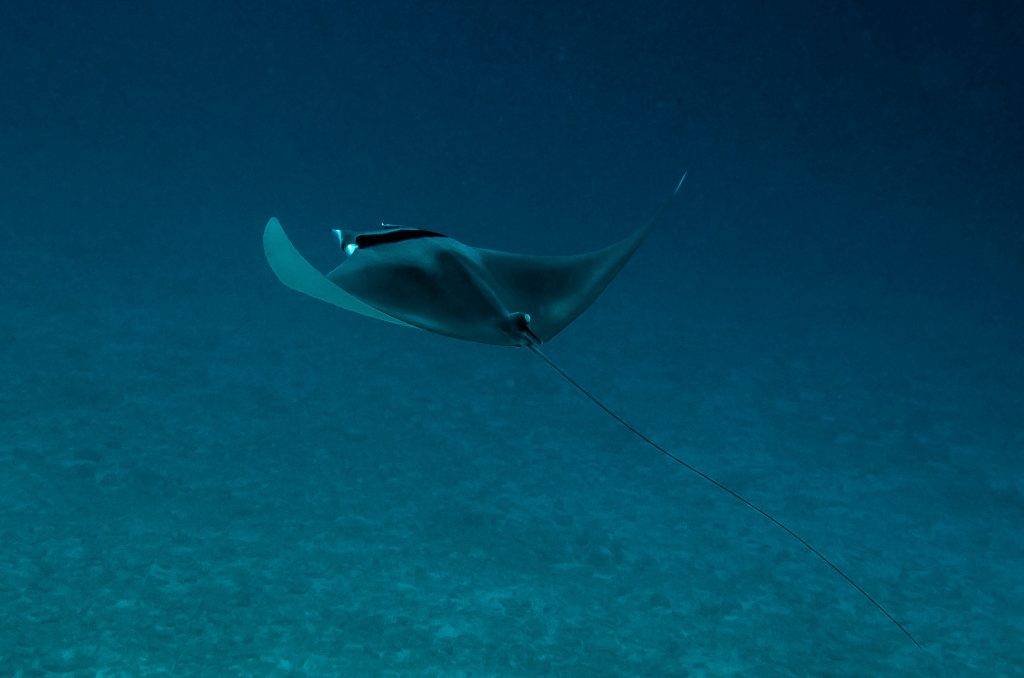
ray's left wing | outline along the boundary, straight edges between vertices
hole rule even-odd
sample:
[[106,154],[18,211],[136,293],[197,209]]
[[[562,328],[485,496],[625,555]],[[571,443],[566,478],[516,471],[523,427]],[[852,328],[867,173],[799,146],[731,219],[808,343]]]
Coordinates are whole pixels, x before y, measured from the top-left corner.
[[332,282],[305,259],[294,246],[285,233],[277,218],[271,218],[266,225],[263,237],[264,251],[270,267],[281,282],[287,287],[330,304],[373,318],[383,320],[405,326],[409,325],[376,309],[361,301]]

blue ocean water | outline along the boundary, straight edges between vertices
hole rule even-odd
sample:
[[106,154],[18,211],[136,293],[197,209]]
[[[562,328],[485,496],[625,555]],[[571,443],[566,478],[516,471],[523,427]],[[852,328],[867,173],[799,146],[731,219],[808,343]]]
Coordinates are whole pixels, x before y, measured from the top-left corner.
[[[4,3],[0,48],[0,675],[649,676],[1024,676],[1024,205],[1020,9],[1009,3],[704,2],[460,3],[442,6],[387,0],[377,3]],[[646,221],[686,168],[687,185],[633,261],[592,308],[544,349],[569,373],[660,444],[771,512],[838,564],[915,635],[921,650],[832,571],[774,525],[636,440],[527,351],[463,343],[349,314],[284,289],[266,266],[259,237],[268,218],[277,215],[310,260],[325,269],[341,261],[330,228],[371,228],[381,221],[433,228],[482,247],[545,254],[587,251],[613,242]]]

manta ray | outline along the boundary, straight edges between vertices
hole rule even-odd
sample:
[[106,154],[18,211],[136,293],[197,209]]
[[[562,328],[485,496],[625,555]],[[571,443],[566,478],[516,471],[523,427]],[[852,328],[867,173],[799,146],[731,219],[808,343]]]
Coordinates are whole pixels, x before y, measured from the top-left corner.
[[473,247],[433,230],[387,224],[368,232],[333,230],[344,259],[341,264],[325,275],[309,263],[294,247],[277,218],[270,218],[264,230],[263,243],[267,261],[280,282],[291,289],[364,316],[472,342],[526,348],[538,356],[571,385],[647,445],[760,514],[818,557],[901,630],[917,647],[921,645],[893,615],[823,553],[770,513],[652,440],[590,393],[540,349],[590,307],[633,255],[679,191],[686,177],[685,172],[673,191],[644,226],[615,244],[589,253],[560,256],[529,256]]

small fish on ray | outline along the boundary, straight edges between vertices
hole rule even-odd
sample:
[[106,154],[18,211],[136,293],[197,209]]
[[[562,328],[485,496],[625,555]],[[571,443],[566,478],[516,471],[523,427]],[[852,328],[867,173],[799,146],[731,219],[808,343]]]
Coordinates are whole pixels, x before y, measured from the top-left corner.
[[294,247],[276,218],[269,219],[263,234],[264,253],[271,268],[283,285],[320,300],[369,317],[473,342],[528,348],[581,393],[641,441],[763,516],[819,558],[890,620],[916,647],[921,645],[895,617],[825,555],[774,516],[652,440],[584,388],[539,348],[589,308],[633,255],[679,191],[686,177],[685,172],[673,191],[644,226],[616,244],[590,253],[559,256],[529,256],[472,247],[435,231],[389,224],[370,232],[333,231],[346,259],[326,276],[310,264]]

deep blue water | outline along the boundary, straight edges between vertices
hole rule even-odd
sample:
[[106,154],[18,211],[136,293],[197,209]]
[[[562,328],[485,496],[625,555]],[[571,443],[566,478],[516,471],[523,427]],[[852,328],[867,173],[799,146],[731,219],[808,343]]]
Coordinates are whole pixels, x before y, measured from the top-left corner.
[[[3,3],[0,41],[0,675],[705,676],[1024,675],[1024,164],[1023,12],[1012,3],[705,2],[469,3],[433,6],[388,0],[378,3]],[[649,217],[686,168],[687,183],[641,251],[594,306],[545,349],[567,371],[662,445],[771,512],[835,561],[919,639],[921,650],[814,556],[761,517],[631,437],[527,351],[464,343],[346,313],[284,289],[267,268],[259,238],[268,217],[278,216],[303,252],[324,269],[341,261],[329,229],[395,222],[443,231],[479,247],[548,254],[589,251],[625,236]]]

